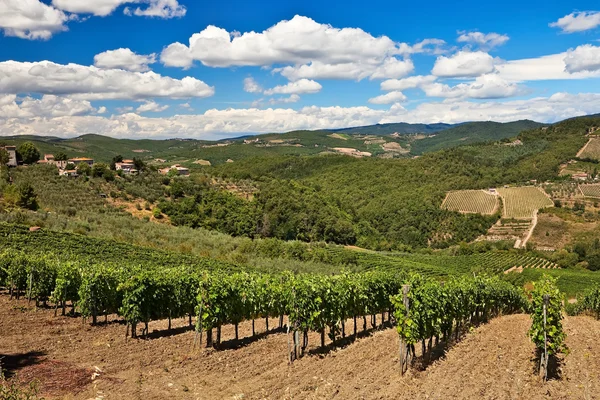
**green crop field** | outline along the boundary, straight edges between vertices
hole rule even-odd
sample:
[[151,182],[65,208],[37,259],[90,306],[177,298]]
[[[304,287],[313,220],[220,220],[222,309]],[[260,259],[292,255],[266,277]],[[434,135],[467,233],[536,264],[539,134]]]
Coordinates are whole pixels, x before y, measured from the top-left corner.
[[600,198],[600,184],[589,184],[585,185],[580,185],[579,187],[582,193],[585,197],[591,197]]
[[466,213],[475,213],[491,215],[496,211],[498,203],[498,197],[482,190],[463,190],[448,193],[448,194],[441,207],[444,209]]
[[587,158],[599,160],[600,158],[600,138],[592,138],[586,146],[585,148],[579,155],[580,158]]
[[553,206],[552,200],[548,197],[537,187],[513,187],[509,188],[502,188],[498,190],[503,200],[504,206],[504,217],[509,218],[533,218],[534,213],[539,209]]

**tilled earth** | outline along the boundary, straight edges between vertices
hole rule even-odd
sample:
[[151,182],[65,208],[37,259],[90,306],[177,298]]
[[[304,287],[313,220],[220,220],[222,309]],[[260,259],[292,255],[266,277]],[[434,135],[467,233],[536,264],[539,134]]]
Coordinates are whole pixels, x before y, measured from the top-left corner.
[[[287,360],[288,335],[281,332],[266,333],[264,320],[256,321],[257,338],[251,338],[251,323],[240,324],[240,342],[233,343],[233,327],[224,327],[222,337],[226,350],[214,350],[194,345],[195,333],[184,329],[188,322],[181,319],[173,321],[174,334],[160,336],[166,329],[166,321],[150,323],[151,339],[125,339],[125,325],[110,319],[108,325],[93,327],[82,323],[81,318],[53,317],[54,310],[29,308],[26,301],[9,301],[7,296],[0,295],[0,355],[4,369],[12,378],[24,383],[36,379],[42,395],[47,398],[84,399],[404,399],[600,399],[600,322],[588,317],[568,317],[564,321],[570,353],[562,361],[555,378],[543,385],[535,373],[534,346],[526,336],[531,321],[528,315],[504,316],[473,329],[439,359],[422,371],[414,367],[402,377],[398,365],[398,337],[393,329],[375,330],[351,343],[322,354],[316,352],[321,337],[312,333],[309,338],[309,354],[289,365]],[[346,329],[350,333],[353,327],[348,322]],[[270,320],[271,328],[278,322]]]

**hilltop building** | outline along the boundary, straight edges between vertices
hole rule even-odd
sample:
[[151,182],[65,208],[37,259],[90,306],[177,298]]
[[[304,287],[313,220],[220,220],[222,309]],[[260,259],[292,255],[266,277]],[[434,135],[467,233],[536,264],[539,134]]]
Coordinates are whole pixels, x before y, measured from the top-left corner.
[[135,174],[138,172],[135,168],[134,160],[126,159],[121,162],[115,163],[115,168],[117,171],[121,170],[126,174]]
[[179,176],[189,176],[190,172],[191,171],[187,168],[183,167],[178,164],[173,165],[173,166],[161,169],[159,169],[159,173],[166,175],[172,170],[176,170]]
[[80,157],[76,158],[73,158],[68,160],[68,163],[71,163],[76,165],[76,166],[82,163],[85,163],[91,166],[94,164],[94,160],[90,158]]
[[7,166],[12,167],[16,167],[17,165],[16,150],[16,146],[6,146],[2,148],[7,151],[9,155],[9,160],[7,164]]

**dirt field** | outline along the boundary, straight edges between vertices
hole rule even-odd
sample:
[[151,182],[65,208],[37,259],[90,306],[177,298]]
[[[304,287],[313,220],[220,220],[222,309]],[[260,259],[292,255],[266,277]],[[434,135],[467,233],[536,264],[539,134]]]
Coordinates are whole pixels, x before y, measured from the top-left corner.
[[[288,366],[286,359],[287,335],[282,333],[267,334],[257,340],[244,342],[236,349],[220,350],[192,349],[194,333],[190,331],[146,340],[124,340],[125,327],[117,322],[94,328],[82,324],[81,318],[53,317],[53,310],[34,310],[26,307],[26,302],[9,301],[3,294],[0,298],[0,352],[4,357],[3,365],[13,377],[26,381],[34,377],[40,381],[40,387],[47,398],[83,399],[401,399],[600,399],[600,322],[587,317],[568,318],[565,323],[571,353],[567,356],[561,368],[562,377],[543,385],[534,374],[533,346],[525,336],[531,322],[526,315],[504,316],[475,329],[424,372],[412,371],[401,377],[397,363],[398,338],[393,329],[376,331],[348,346],[323,355],[310,354]],[[233,338],[232,327],[223,330],[223,341]],[[249,335],[250,323],[240,326],[241,337]],[[151,331],[165,325],[161,322],[150,324]],[[258,332],[264,332],[264,321],[256,324]],[[310,343],[317,344],[318,337],[311,334]],[[184,321],[178,320],[173,327],[183,327]]]

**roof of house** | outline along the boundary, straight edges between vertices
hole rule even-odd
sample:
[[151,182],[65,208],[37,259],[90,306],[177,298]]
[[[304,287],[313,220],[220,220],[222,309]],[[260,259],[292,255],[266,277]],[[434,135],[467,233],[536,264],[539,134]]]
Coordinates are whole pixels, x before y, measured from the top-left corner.
[[77,157],[79,158],[74,158],[68,160],[70,161],[93,161],[93,159],[84,157]]
[[15,150],[16,148],[17,147],[12,145],[8,145],[4,147],[7,150]]

